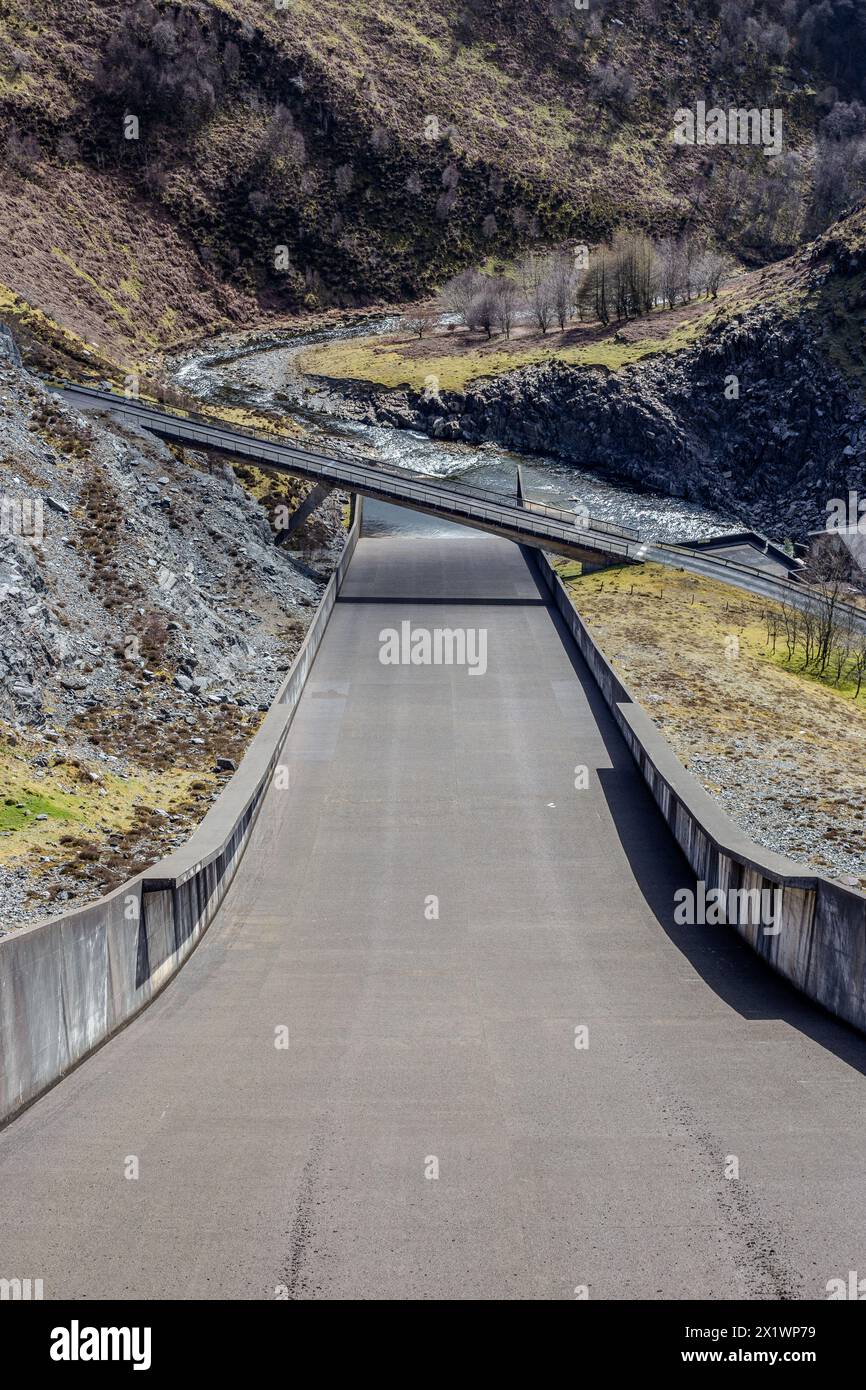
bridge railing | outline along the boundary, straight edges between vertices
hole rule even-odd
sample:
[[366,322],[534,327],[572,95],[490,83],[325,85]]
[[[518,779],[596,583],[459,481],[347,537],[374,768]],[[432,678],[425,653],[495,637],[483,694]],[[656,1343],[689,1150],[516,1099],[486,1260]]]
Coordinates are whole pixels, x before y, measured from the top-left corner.
[[756,577],[783,582],[778,574],[756,565],[750,565],[743,561],[734,560],[716,553],[707,554],[707,552],[692,547],[680,545],[673,543],[660,544],[657,548],[666,552],[694,559],[702,560],[713,566],[719,566],[744,572]]
[[[309,459],[327,477],[325,470],[336,462],[333,457],[308,448],[295,445],[290,437],[253,427],[236,428],[230,421],[208,416],[185,407],[172,404],[170,408],[116,393],[52,380],[53,388],[74,395],[83,395],[118,412],[124,411],[136,418],[148,417],[157,428],[174,419],[181,420],[204,429],[218,429],[230,436],[233,442],[251,439],[282,450],[288,450],[297,457]],[[441,495],[476,497],[485,505],[507,508],[522,515],[533,510],[565,528],[569,540],[576,530],[629,542],[639,540],[638,533],[630,528],[590,516],[580,524],[568,509],[533,503],[531,509],[525,508],[517,498],[494,490],[449,479],[433,479],[428,475],[378,461],[358,465],[338,459],[340,469],[361,468],[391,477],[403,484],[407,480],[427,489],[434,488],[431,498]],[[522,528],[537,534],[546,534],[548,528],[538,527]],[[628,555],[627,548],[611,552]],[[238,446],[236,453],[251,453]]]
[[475,503],[465,490],[447,482],[433,485],[427,477],[420,481],[406,470],[385,471],[374,464],[356,464],[296,446],[290,439],[261,430],[240,430],[190,411],[167,411],[111,393],[75,386],[58,387],[73,396],[82,394],[137,422],[148,421],[152,429],[163,436],[209,447],[285,468],[311,472],[348,489],[372,490],[384,499],[475,520],[526,536],[568,544],[579,544],[585,536],[587,549],[624,559],[631,558],[631,544],[604,533],[596,534],[583,526],[545,519],[522,507],[518,499],[491,492],[496,501]]
[[[302,468],[305,461],[314,465],[317,475],[331,479],[337,485],[375,490],[383,498],[399,503],[415,503],[425,508],[473,519],[535,537],[575,543],[584,535],[589,548],[625,558],[630,557],[630,546],[610,538],[550,520],[533,520],[531,515],[508,498],[496,503],[479,503],[468,497],[460,489],[421,483],[410,477],[386,474],[373,466],[361,466],[344,462],[336,463],[321,456],[311,457],[307,451],[257,440],[258,448],[247,447],[243,436],[229,432],[227,438],[211,427],[192,425],[197,441],[291,469],[293,464]],[[159,431],[169,434],[170,426],[162,424]],[[191,438],[189,431],[182,431],[180,437]]]
[[[580,528],[603,534],[608,534],[628,541],[639,542],[640,534],[637,530],[614,523],[586,513],[586,524],[580,523]],[[576,516],[581,515],[570,510],[532,499],[524,499],[525,507],[541,515],[546,515],[555,519],[559,517],[567,519],[565,524],[579,525]]]
[[[572,601],[571,594],[547,556],[538,557],[538,571],[583,656],[650,791],[696,878],[709,890],[721,890],[729,905],[724,918],[773,968],[825,1008],[866,1033],[866,977],[863,970],[863,943],[866,932],[866,896],[856,888],[846,886],[751,841],[681,762],[661,730],[637,702],[600,647]],[[757,922],[751,908],[750,894],[776,893],[772,929]]]

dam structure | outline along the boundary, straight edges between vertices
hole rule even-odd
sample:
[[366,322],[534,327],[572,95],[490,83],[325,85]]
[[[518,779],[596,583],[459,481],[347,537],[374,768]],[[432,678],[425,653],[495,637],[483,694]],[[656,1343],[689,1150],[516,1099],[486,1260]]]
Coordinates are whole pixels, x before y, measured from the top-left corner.
[[[696,880],[530,556],[507,540],[480,534],[466,538],[363,536],[358,540],[278,756],[287,776],[269,782],[227,892],[190,958],[141,1013],[0,1131],[0,1272],[39,1273],[48,1299],[531,1298],[774,1298],[825,1297],[825,1282],[856,1268],[866,1242],[866,1191],[861,1138],[866,1118],[866,1040],[783,981],[728,927],[677,926],[674,894]],[[447,661],[382,660],[388,632],[475,632]]]

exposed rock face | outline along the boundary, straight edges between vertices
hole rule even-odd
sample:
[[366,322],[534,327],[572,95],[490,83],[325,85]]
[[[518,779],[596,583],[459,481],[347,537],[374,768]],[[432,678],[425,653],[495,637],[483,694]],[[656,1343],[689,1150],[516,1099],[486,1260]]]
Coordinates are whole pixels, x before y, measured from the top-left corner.
[[826,520],[828,499],[866,485],[866,407],[854,384],[827,356],[808,318],[791,319],[775,309],[760,309],[711,331],[694,350],[659,356],[617,372],[571,366],[558,361],[471,383],[464,393],[445,392],[430,398],[411,392],[370,392],[358,408],[377,423],[424,430],[434,437],[476,443],[491,440],[514,450],[543,452],[580,467],[602,471],[739,515],[775,534],[800,537]]
[[10,363],[14,366],[21,368],[22,362],[17,345],[11,331],[6,324],[0,322],[0,362]]
[[[265,511],[242,489],[230,467],[193,454],[181,463],[165,444],[144,433],[112,430],[59,403],[33,377],[8,363],[0,363],[0,411],[4,448],[0,468],[0,717],[39,712],[63,699],[62,691],[116,699],[140,686],[150,646],[158,647],[159,664],[172,674],[191,648],[212,675],[213,694],[253,706],[267,704],[299,641],[291,623],[302,628],[342,542],[337,504],[328,514],[330,541],[315,557],[323,569],[315,570],[275,546]],[[86,681],[79,677],[96,653],[104,659]],[[28,535],[28,521],[41,532],[35,545]]]

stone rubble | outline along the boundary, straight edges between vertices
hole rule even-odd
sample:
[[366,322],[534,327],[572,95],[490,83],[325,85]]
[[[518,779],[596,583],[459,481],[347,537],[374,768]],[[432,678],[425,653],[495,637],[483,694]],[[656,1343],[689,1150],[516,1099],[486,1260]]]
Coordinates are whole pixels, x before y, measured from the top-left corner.
[[[187,452],[183,455],[145,433],[75,412],[19,366],[0,335],[0,620],[0,741],[35,748],[34,778],[46,778],[58,758],[125,776],[139,763],[138,746],[171,765],[228,774],[291,663],[342,546],[342,498],[334,493],[319,511],[316,546],[302,553],[274,544],[266,510],[241,487],[230,465]],[[48,887],[39,855],[20,862],[0,857],[0,931],[46,916],[48,900],[66,905],[97,895],[100,883],[58,879]],[[164,826],[157,812],[147,818],[159,832],[142,838],[138,853],[155,857],[190,833],[189,817]],[[129,718],[129,747],[124,747],[123,718]],[[31,519],[43,534],[25,534]]]

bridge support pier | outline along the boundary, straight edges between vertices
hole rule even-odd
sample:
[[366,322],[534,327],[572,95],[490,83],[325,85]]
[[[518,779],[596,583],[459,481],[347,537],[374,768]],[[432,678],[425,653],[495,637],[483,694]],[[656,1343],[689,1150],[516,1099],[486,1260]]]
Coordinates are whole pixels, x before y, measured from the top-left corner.
[[324,482],[320,482],[314,486],[302,503],[289,518],[286,526],[279,531],[276,537],[276,544],[282,544],[303,525],[308,518],[332,492],[332,487]]
[[350,494],[349,507],[349,529],[351,529],[357,520],[359,524],[359,535],[363,524],[363,508],[364,498],[363,494],[353,492]]

